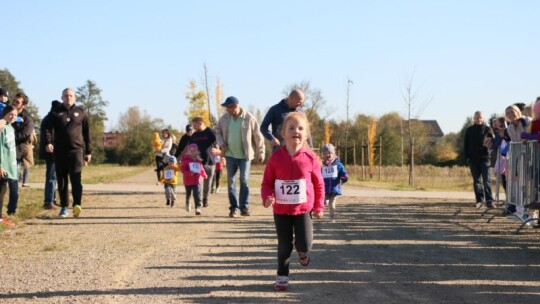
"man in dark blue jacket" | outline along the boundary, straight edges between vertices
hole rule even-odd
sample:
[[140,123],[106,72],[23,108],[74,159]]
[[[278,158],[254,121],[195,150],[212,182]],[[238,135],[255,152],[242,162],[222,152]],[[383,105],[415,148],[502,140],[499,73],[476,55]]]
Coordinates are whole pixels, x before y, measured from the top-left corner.
[[[286,99],[282,99],[279,103],[271,107],[266,114],[260,126],[260,130],[264,137],[271,143],[272,151],[274,151],[284,144],[281,134],[281,126],[285,117],[289,112],[293,112],[295,111],[304,113],[301,109],[304,103],[304,94],[302,90],[298,89],[294,89]],[[312,147],[311,134],[308,139],[308,144]],[[268,129],[271,124],[271,131]]]
[[474,125],[473,125],[466,129],[464,144],[464,153],[469,162],[470,169],[473,180],[473,185],[476,201],[476,206],[477,208],[481,207],[485,197],[485,203],[487,208],[493,208],[493,199],[491,183],[491,170],[488,146],[491,146],[491,141],[493,137],[493,133],[490,127],[485,124],[482,112],[478,111],[474,113]]

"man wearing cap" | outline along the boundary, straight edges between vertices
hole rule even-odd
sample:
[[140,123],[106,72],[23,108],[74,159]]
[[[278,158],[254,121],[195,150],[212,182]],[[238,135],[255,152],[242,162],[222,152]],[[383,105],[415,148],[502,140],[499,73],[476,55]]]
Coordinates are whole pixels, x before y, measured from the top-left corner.
[[[294,112],[294,111],[303,113],[302,107],[304,103],[304,92],[299,89],[293,89],[287,98],[283,99],[277,104],[271,107],[266,114],[260,126],[260,130],[262,134],[271,144],[273,152],[279,149],[284,143],[281,133],[281,126],[286,115],[290,112]],[[311,135],[308,136],[308,141],[309,146],[312,147]],[[271,132],[269,129],[271,124]]]
[[[253,115],[244,109],[240,107],[238,99],[233,96],[229,96],[221,106],[226,107],[226,112],[219,120],[216,127],[216,135],[217,143],[226,159],[227,174],[228,182],[228,194],[230,206],[229,217],[236,217],[239,209],[242,216],[249,216],[249,177],[251,161],[256,158],[261,164],[264,160],[265,154],[264,138],[259,130],[259,124]],[[236,186],[236,178],[238,170],[240,170],[240,189],[238,198]]]
[[174,155],[177,159],[177,162],[180,163],[181,157],[179,156],[181,156],[191,137],[193,133],[193,128],[191,124],[187,124],[189,125],[186,125],[185,130],[186,133],[181,137]]

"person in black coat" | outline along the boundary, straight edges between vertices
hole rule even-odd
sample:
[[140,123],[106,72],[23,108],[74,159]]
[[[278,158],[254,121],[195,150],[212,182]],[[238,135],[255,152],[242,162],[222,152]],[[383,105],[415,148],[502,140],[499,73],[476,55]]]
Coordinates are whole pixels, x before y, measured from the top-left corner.
[[474,125],[470,126],[466,131],[464,141],[464,153],[469,162],[470,169],[473,180],[473,185],[476,201],[476,206],[477,208],[481,207],[484,202],[487,208],[494,208],[493,203],[493,199],[491,183],[491,176],[490,156],[488,147],[490,147],[493,136],[494,138],[492,129],[484,123],[483,115],[481,111],[476,111],[474,114]]
[[[51,104],[51,109],[49,113],[43,118],[40,127],[40,133],[41,139],[39,145],[39,155],[40,159],[45,160],[46,164],[45,184],[44,189],[44,203],[43,208],[51,210],[55,209],[54,204],[56,201],[56,187],[57,183],[56,178],[56,170],[55,170],[53,153],[47,152],[46,149],[46,141],[45,137],[46,131],[46,126],[50,121],[51,110],[52,111],[61,104],[58,100],[54,100]],[[54,138],[54,132],[53,135]]]

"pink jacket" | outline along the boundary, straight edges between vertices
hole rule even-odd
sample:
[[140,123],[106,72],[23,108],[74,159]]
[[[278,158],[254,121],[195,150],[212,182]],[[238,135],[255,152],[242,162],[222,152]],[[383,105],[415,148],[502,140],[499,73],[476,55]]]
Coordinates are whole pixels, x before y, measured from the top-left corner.
[[310,212],[313,210],[320,211],[324,210],[324,181],[321,172],[321,167],[318,157],[311,151],[304,147],[299,150],[294,156],[290,156],[285,146],[273,153],[270,157],[266,166],[261,187],[261,195],[263,202],[269,197],[275,197],[275,183],[276,179],[285,180],[296,180],[305,178],[306,184],[307,201],[299,204],[281,204],[276,202],[273,206],[273,211],[275,214],[292,215],[298,215]]
[[[182,157],[181,164],[181,170],[183,174],[183,181],[185,186],[190,186],[199,185],[200,183],[200,177],[207,178],[207,175],[204,169],[204,167],[201,161],[202,160],[196,160],[192,159],[189,155],[185,155]],[[190,171],[190,163],[198,163],[201,169],[200,174],[194,173]]]

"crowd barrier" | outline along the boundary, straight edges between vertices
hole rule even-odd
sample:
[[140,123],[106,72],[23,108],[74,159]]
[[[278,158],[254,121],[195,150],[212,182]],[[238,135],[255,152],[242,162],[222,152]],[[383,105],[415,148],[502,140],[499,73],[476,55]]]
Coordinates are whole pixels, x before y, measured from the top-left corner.
[[[516,211],[510,215],[510,216],[522,222],[516,231],[517,234],[523,227],[529,223],[536,225],[538,224],[538,210],[534,210],[525,207],[534,202],[538,202],[539,194],[540,170],[540,150],[537,141],[528,141],[523,143],[519,142],[510,143],[506,161],[506,198],[504,206],[501,209],[505,211],[514,206]],[[496,199],[498,202],[499,192],[500,177],[497,175],[496,184]]]

